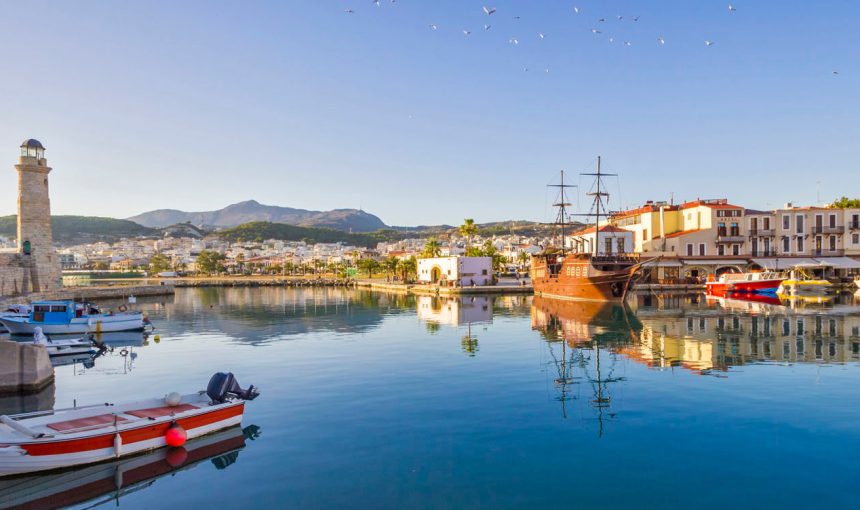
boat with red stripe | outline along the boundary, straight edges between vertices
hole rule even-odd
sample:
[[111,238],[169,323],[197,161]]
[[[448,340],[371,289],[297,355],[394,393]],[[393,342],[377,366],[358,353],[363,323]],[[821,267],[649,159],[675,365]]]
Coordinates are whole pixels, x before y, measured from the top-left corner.
[[724,273],[717,278],[710,274],[706,283],[706,288],[709,294],[716,295],[720,293],[730,292],[741,293],[775,293],[782,282],[787,278],[783,273],[775,272],[740,272],[736,273]]
[[242,390],[232,373],[217,373],[211,378],[206,390],[186,395],[171,393],[165,397],[124,403],[111,403],[41,412],[0,416],[0,477],[17,474],[43,471],[107,461],[167,446],[182,446],[186,440],[208,434],[240,424],[243,418],[245,402],[258,397],[259,391],[253,386]]

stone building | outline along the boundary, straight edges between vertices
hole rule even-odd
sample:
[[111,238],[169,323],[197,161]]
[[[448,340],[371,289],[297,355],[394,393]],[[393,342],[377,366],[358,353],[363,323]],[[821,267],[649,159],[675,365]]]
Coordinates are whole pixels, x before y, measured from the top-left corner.
[[44,156],[45,147],[37,140],[29,139],[22,142],[18,164],[14,166],[18,174],[17,245],[16,249],[0,251],[0,297],[23,295],[34,292],[48,292],[56,290],[62,286],[60,260],[53,246],[48,179],[51,170]]

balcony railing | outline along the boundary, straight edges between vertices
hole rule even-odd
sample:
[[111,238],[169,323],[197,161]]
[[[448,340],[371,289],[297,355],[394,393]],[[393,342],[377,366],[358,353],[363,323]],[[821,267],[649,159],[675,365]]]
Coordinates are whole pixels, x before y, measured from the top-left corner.
[[716,242],[719,244],[724,243],[741,243],[745,241],[745,236],[737,235],[718,235]]
[[768,250],[760,249],[758,250],[751,250],[751,256],[756,257],[774,257],[778,256],[778,252],[774,249]]
[[815,226],[811,229],[813,234],[840,234],[844,233],[845,229],[843,226]]
[[761,236],[765,237],[769,236],[772,237],[776,234],[774,229],[753,229],[749,231],[749,237],[756,237]]
[[848,223],[848,228],[852,230],[856,230],[860,229],[860,221],[854,222],[856,221],[852,221]]
[[813,256],[843,256],[845,251],[844,249],[836,249],[832,250],[828,249],[823,249],[819,250],[813,250]]

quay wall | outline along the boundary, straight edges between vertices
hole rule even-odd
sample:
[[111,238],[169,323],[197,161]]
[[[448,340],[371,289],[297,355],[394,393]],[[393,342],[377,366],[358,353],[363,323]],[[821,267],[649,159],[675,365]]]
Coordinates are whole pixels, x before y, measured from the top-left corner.
[[7,340],[0,340],[0,395],[38,392],[54,382],[54,371],[46,349],[32,344],[25,344]]
[[19,303],[23,301],[31,302],[45,300],[86,300],[97,301],[103,299],[124,299],[132,295],[138,297],[171,295],[175,293],[174,285],[168,284],[155,285],[112,286],[104,287],[66,287],[60,290],[51,292],[30,294],[25,298],[10,296],[0,296],[0,305]]

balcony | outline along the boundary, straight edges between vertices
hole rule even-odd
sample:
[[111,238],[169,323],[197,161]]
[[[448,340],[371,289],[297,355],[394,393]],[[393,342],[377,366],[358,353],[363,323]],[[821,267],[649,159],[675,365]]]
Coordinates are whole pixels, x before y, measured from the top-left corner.
[[774,249],[767,250],[761,249],[757,250],[751,250],[751,257],[778,257],[778,252]]
[[848,223],[848,228],[851,230],[860,230],[860,221],[852,221]]
[[844,234],[845,230],[844,226],[815,226],[811,229],[813,234]]
[[817,257],[826,256],[824,257],[831,256],[831,257],[838,256],[843,256],[846,250],[842,249],[836,249],[832,250],[828,249],[822,249],[820,250],[813,250],[812,254]]
[[717,240],[717,244],[738,243],[743,243],[745,240],[745,236],[739,235],[718,235]]
[[753,229],[749,231],[749,237],[771,237],[775,236],[775,229]]

